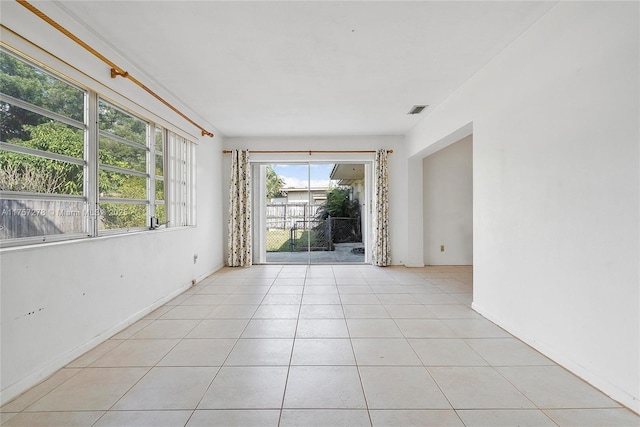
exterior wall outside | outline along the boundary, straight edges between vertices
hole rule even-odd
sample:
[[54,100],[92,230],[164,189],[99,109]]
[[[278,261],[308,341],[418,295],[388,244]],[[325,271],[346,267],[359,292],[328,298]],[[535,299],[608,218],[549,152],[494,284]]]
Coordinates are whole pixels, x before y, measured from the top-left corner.
[[423,159],[423,178],[424,198],[423,202],[424,222],[424,264],[429,265],[471,265],[473,261],[473,218],[472,137],[469,136]]
[[[561,2],[429,114],[407,136],[409,178],[426,155],[473,132],[474,308],[628,407],[640,413],[640,289],[640,261],[639,98],[639,4],[635,2]],[[422,210],[422,188],[409,188],[408,211]],[[417,244],[409,241],[408,252],[412,252]]]

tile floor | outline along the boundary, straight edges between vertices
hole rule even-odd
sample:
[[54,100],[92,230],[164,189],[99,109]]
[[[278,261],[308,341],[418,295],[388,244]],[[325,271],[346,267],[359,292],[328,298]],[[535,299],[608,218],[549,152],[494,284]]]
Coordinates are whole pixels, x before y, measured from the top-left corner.
[[2,426],[431,426],[640,426],[639,418],[470,309],[472,276],[471,267],[380,268],[362,265],[318,266],[267,266],[244,269],[223,269],[86,354],[1,409]]

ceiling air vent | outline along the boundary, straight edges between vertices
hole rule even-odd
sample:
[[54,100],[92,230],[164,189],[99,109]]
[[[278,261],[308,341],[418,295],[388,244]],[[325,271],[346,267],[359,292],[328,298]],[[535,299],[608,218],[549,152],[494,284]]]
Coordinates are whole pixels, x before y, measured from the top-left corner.
[[408,113],[410,115],[420,114],[424,109],[428,107],[428,105],[414,105]]

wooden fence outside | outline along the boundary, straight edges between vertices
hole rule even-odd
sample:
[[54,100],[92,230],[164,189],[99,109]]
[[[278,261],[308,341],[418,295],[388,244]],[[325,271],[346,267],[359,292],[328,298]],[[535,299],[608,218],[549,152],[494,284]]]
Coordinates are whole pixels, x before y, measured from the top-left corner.
[[287,230],[296,227],[300,228],[300,221],[304,222],[314,219],[320,207],[325,204],[267,204],[266,211],[266,220],[267,230]]

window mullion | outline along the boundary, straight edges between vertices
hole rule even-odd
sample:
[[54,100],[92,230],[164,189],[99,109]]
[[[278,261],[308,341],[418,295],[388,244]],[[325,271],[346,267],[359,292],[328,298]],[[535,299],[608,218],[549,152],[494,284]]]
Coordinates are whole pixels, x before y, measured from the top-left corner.
[[85,113],[87,117],[85,121],[88,125],[85,131],[85,161],[86,159],[84,192],[87,202],[87,209],[89,213],[86,217],[86,223],[87,231],[90,236],[97,236],[99,227],[99,202],[98,198],[99,186],[98,135],[98,96],[95,92],[91,91],[86,96],[86,102]]
[[147,224],[151,226],[151,217],[156,217],[155,208],[155,195],[156,197],[155,188],[155,163],[156,159],[155,150],[155,124],[147,124],[147,144],[148,148],[147,153],[147,170],[148,174],[147,183],[147,197],[149,203],[147,209]]

